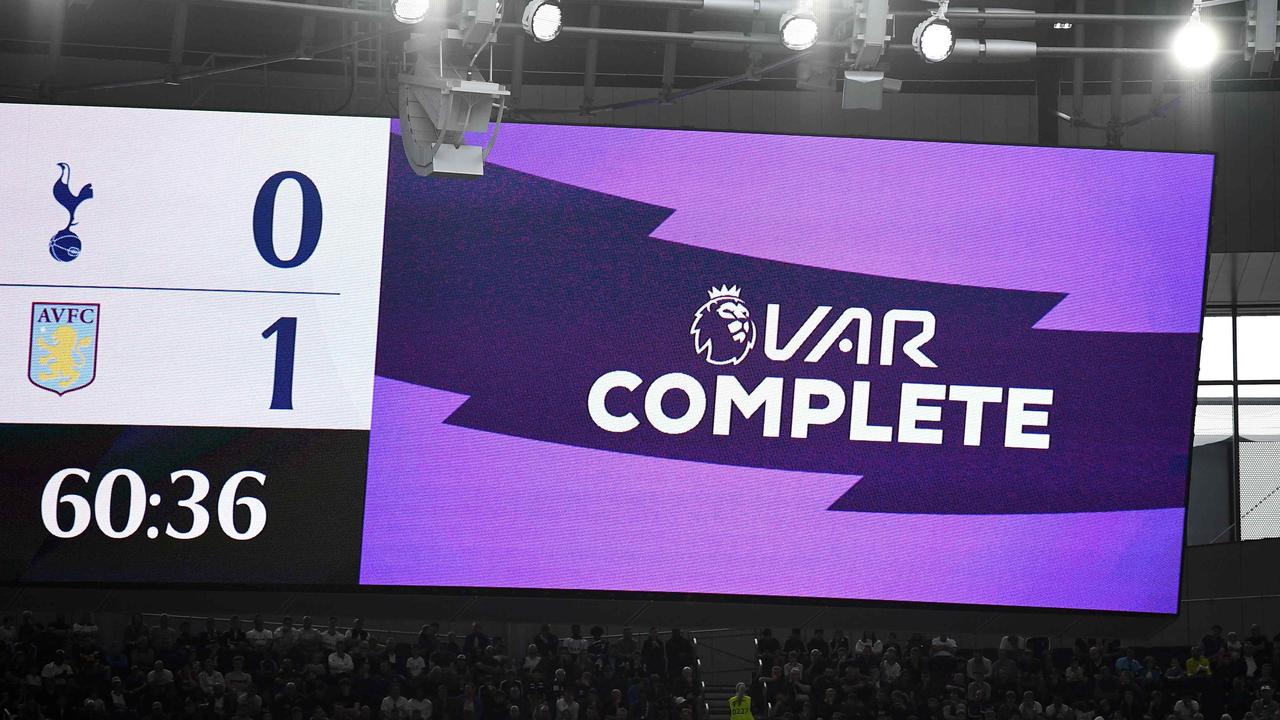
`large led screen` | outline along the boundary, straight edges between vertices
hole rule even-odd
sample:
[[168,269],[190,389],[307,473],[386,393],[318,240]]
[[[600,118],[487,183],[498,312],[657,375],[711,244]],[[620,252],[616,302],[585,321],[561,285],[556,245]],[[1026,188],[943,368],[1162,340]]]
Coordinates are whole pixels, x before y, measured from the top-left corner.
[[1213,166],[1210,155],[569,126],[506,124],[479,180],[415,176],[403,156],[398,122],[379,119],[0,105],[3,264],[0,268],[0,581],[404,586],[625,591],[925,602],[1168,613],[1176,612]]

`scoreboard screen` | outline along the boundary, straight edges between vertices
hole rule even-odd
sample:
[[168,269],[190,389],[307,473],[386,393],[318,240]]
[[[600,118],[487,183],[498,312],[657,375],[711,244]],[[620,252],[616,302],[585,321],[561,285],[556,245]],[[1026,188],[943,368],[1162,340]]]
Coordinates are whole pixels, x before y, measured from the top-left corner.
[[1213,167],[1210,155],[573,126],[505,124],[481,179],[416,176],[404,159],[398,122],[381,119],[0,104],[0,583],[132,583],[489,588],[765,596],[1174,613],[1177,605]]

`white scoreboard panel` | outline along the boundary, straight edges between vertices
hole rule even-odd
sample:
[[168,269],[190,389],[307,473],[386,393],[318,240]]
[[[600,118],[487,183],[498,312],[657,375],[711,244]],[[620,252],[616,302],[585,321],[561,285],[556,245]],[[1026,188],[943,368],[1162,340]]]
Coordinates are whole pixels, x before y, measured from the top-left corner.
[[[0,104],[1,165],[0,274],[0,423],[369,430],[372,398],[388,148],[386,119]],[[73,327],[54,338],[59,323]]]
[[[351,584],[357,573],[371,415],[390,125],[385,119],[0,104],[0,403],[0,582],[60,581]],[[297,560],[283,566],[265,547]]]

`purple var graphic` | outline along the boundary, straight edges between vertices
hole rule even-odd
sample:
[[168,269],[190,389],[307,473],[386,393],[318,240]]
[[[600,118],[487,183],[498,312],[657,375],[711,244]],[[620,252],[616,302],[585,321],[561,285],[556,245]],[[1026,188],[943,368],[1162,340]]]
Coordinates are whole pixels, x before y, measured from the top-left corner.
[[[1176,595],[1198,324],[1211,163],[1197,156],[1093,153],[1087,165],[1070,151],[644,131],[611,131],[604,156],[586,150],[603,128],[516,126],[515,149],[492,156],[484,178],[467,184],[419,178],[392,152],[362,582],[742,593],[1172,612]],[[764,210],[766,198],[790,192],[759,167],[761,144],[815,145],[840,162],[803,180],[821,186],[850,180],[841,168],[875,160],[886,184],[903,183],[922,153],[988,152],[998,172],[988,183],[968,183],[966,205],[980,207],[937,241],[970,243],[963,260],[948,248],[928,249],[929,222],[890,212],[834,206]],[[789,526],[815,528],[868,569],[890,562],[902,576],[877,590],[793,568],[787,581],[725,585],[704,578],[775,544],[689,526],[744,512],[776,517],[785,507]],[[1081,559],[1073,573],[1107,567],[1107,583],[1036,597],[1050,569],[1020,561],[982,571],[977,556],[999,543],[1051,538],[1064,547],[1105,529],[1114,538],[1133,537],[1111,558]],[[1143,200],[1168,181],[1201,187],[1205,203],[1139,233],[1097,232],[1108,219],[1130,226],[1118,186]],[[435,542],[431,568],[391,550],[420,513],[443,504],[485,519]],[[1155,271],[1147,266],[1112,289],[1129,304],[1112,310],[1082,268],[1120,277],[1108,259],[1131,256],[1157,236],[1170,248]],[[1051,251],[1039,239],[1037,181],[1056,172],[1083,235],[1058,228]],[[666,569],[642,583],[617,575],[666,542],[684,546]],[[583,530],[610,539],[571,569],[568,551]],[[756,208],[706,202],[754,176],[739,189],[759,196]],[[914,577],[932,552],[964,562],[933,575]],[[532,566],[517,555],[533,534],[545,556]],[[1141,289],[1175,293],[1164,303],[1134,307]],[[675,151],[687,158],[657,174],[649,157]],[[1111,199],[1075,190],[1102,175]],[[1029,190],[1019,197],[992,192],[1015,180]],[[893,272],[884,264],[895,239],[904,249]],[[994,279],[988,265],[1008,265],[1017,256],[1017,269]],[[688,236],[695,215],[702,233]]]

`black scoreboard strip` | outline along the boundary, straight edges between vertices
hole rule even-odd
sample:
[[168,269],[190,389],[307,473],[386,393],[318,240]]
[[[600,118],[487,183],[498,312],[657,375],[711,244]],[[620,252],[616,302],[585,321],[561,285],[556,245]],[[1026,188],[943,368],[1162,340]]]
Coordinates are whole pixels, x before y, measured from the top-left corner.
[[[357,430],[180,427],[89,425],[0,425],[0,515],[8,542],[21,544],[0,554],[0,582],[58,582],[73,578],[83,582],[353,585],[358,583],[369,432]],[[205,530],[194,535],[200,510],[178,504],[192,499],[195,482],[183,471],[194,471],[209,480],[208,493],[196,503],[208,515]],[[104,478],[123,468],[141,478],[143,490],[141,520],[130,523],[131,503],[138,503],[127,474],[117,472],[106,493],[100,493]],[[237,540],[232,535],[250,530],[255,499],[264,510],[265,526],[250,540]],[[75,528],[77,511],[83,516],[87,507],[88,524],[69,543],[52,535],[49,524],[64,533]],[[253,473],[225,495],[221,493],[230,479],[241,473]],[[47,509],[49,498],[62,498],[52,518]],[[132,530],[125,537],[109,538],[106,534]],[[194,536],[179,540],[165,531]],[[50,479],[63,474],[62,483]]]

